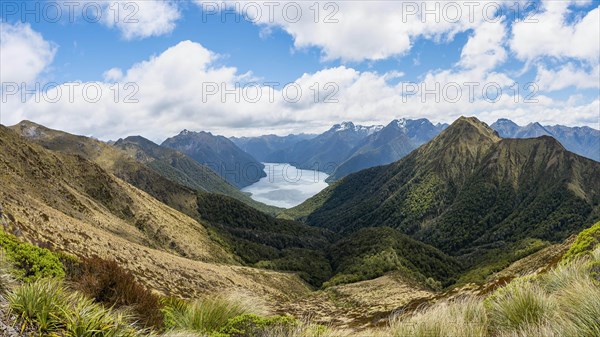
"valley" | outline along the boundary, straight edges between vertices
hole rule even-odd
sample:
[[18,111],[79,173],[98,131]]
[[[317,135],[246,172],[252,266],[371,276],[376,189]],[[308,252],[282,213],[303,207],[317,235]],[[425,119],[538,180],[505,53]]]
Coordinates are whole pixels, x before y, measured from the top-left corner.
[[[372,167],[332,181],[327,173],[300,169],[284,163],[262,163],[265,176],[240,190],[205,163],[169,147],[158,145],[141,137],[126,137],[111,144],[54,130],[26,121],[12,127],[0,127],[2,231],[21,241],[83,260],[97,258],[114,261],[160,298],[176,297],[191,301],[218,296],[259,303],[261,316],[310,318],[310,324],[325,327],[334,335],[374,334],[383,336],[396,327],[397,312],[408,314],[467,296],[484,297],[521,276],[540,277],[557,266],[565,253],[577,245],[574,237],[600,219],[600,163],[569,152],[556,140],[546,135],[527,139],[502,139],[494,129],[474,118],[462,118],[423,137],[430,139],[390,164]],[[375,131],[347,125],[333,129],[363,133],[362,149],[378,132],[388,132],[386,126]],[[68,264],[64,264],[64,274],[73,273]],[[219,151],[219,147],[206,147],[202,151]],[[394,128],[411,123],[392,122]],[[591,244],[583,250],[588,253],[596,246]],[[243,150],[223,149],[227,154]],[[187,153],[200,153],[188,146]],[[197,135],[188,131],[179,136]],[[298,142],[310,141],[301,136]]]

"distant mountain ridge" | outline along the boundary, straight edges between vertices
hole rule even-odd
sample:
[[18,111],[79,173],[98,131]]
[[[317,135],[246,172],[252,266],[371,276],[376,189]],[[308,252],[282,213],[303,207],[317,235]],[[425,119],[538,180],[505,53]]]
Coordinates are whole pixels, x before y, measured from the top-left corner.
[[186,155],[201,164],[208,166],[222,177],[233,185],[239,188],[243,188],[256,182],[267,175],[264,171],[264,165],[238,147],[230,140],[222,136],[216,136],[208,132],[195,132],[184,130],[179,134],[165,140],[161,145],[178,151]]
[[498,132],[501,137],[506,138],[533,138],[545,135],[550,136],[558,140],[567,150],[596,161],[600,161],[600,131],[589,127],[570,127],[559,125],[549,126],[551,125],[543,126],[539,123],[531,123],[525,126],[520,126],[508,119],[499,119],[490,126]]
[[[255,137],[230,137],[229,139],[235,143],[239,148],[248,153],[261,162],[266,162],[275,158],[272,154],[280,153],[284,150],[293,146],[298,142],[316,137],[316,135],[310,134],[292,134],[286,136],[266,135]],[[276,162],[281,162],[280,158],[276,158]]]
[[415,120],[402,118],[394,120],[384,127],[369,135],[365,138],[356,146],[351,150],[352,154],[343,162],[339,164],[328,180],[330,182],[340,179],[349,174],[371,167],[388,164],[396,161],[407,155],[419,146],[429,141],[441,132],[447,125],[441,124],[435,125],[426,119],[419,119]]
[[[363,126],[348,122],[333,125],[329,130],[319,135],[300,135],[278,136],[271,135],[256,137],[231,138],[237,145],[263,162],[280,162],[291,163],[303,169],[319,169],[329,174],[328,182],[336,181],[352,173],[372,167],[391,163],[402,158],[443,131],[449,125],[440,123],[434,124],[427,119],[410,119],[402,118],[391,121],[388,125]],[[507,119],[500,119],[490,126],[504,138],[534,138],[545,135],[554,137],[570,151],[600,162],[600,131],[588,127],[544,126],[538,123],[532,123],[526,126],[520,126]]]
[[353,148],[362,140],[366,137],[381,130],[384,127],[379,125],[368,126],[356,125],[351,122],[342,122],[344,123],[334,125],[327,131],[313,138],[300,141],[288,148],[272,153],[266,157],[267,161],[274,162],[283,162],[290,163],[301,169],[316,169],[328,173],[332,173],[339,163],[343,162],[350,155]]

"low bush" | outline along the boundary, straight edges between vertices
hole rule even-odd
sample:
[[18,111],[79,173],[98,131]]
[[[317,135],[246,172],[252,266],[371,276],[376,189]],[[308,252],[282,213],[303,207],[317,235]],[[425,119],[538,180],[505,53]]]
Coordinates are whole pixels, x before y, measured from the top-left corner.
[[579,233],[575,241],[567,252],[563,257],[563,261],[570,261],[579,257],[589,254],[594,251],[596,247],[600,246],[600,221],[591,227]]
[[6,260],[4,253],[0,250],[0,296],[4,296],[15,286],[16,282],[12,274],[13,272],[12,266],[10,262]]
[[279,337],[289,336],[300,324],[299,321],[290,316],[279,316],[265,317],[252,314],[244,314],[229,319],[225,325],[220,329],[217,335],[225,337],[253,337],[264,336],[277,330]]
[[79,291],[97,302],[116,308],[130,308],[135,318],[141,326],[158,328],[163,326],[163,316],[161,312],[160,298],[148,289],[139,283],[131,273],[120,266],[117,262],[103,259],[96,257],[82,259],[79,268],[79,272],[69,278],[73,285],[74,289]]
[[48,249],[39,247],[28,243],[19,241],[16,237],[7,233],[0,229],[0,246],[4,251],[8,260],[14,264],[17,277],[27,282],[42,278],[65,277],[65,272],[64,267],[57,255]]

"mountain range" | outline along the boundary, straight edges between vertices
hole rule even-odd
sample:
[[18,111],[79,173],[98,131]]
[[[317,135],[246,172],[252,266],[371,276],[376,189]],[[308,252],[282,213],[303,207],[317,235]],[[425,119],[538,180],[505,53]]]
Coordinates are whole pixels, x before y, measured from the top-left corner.
[[[271,135],[255,137],[230,138],[235,144],[262,162],[291,163],[302,169],[318,169],[331,175],[327,181],[331,183],[357,171],[376,166],[388,164],[397,161],[433,138],[446,128],[448,124],[434,124],[426,119],[403,119],[394,120],[385,126],[363,126],[348,122],[337,124],[324,133],[317,135],[299,135],[277,136]],[[588,127],[544,126],[536,122],[522,127],[507,119],[500,119],[490,126],[504,138],[534,138],[545,135],[555,138],[568,150],[593,160],[600,161],[600,131]]]
[[230,140],[236,144],[239,148],[248,153],[261,162],[267,162],[271,161],[276,162],[282,162],[284,157],[284,150],[293,147],[296,143],[316,137],[316,135],[308,134],[292,134],[287,136],[267,135],[256,137],[231,137]]
[[497,131],[501,137],[510,138],[533,138],[545,135],[550,136],[558,140],[568,150],[596,161],[600,161],[600,130],[596,130],[589,127],[570,127],[559,125],[550,126],[550,125],[543,126],[539,123],[531,123],[525,126],[520,126],[508,119],[499,119],[490,126]]
[[265,166],[250,155],[239,148],[230,140],[222,136],[215,136],[208,132],[195,132],[184,130],[181,133],[164,141],[161,146],[176,150],[188,156],[198,162],[209,167],[223,178],[238,188],[243,188],[256,182],[267,175],[264,171]]
[[361,171],[350,175],[288,212],[293,217],[303,220],[310,225],[322,227],[344,235],[357,232],[363,228],[390,227],[438,249],[449,255],[460,258],[463,266],[470,268],[496,260],[505,252],[511,252],[517,247],[522,247],[532,240],[559,242],[581,229],[581,224],[588,224],[600,218],[600,163],[569,152],[556,140],[548,136],[530,139],[503,139],[492,128],[473,118],[460,118],[432,140],[397,162]]

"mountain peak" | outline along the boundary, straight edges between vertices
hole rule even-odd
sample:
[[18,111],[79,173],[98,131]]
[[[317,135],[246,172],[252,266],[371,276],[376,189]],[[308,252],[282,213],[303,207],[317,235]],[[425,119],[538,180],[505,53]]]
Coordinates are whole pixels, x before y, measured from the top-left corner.
[[446,129],[445,132],[450,132],[455,130],[459,130],[463,132],[475,132],[488,137],[499,140],[500,137],[498,136],[496,131],[486,124],[475,117],[469,117],[461,116]]
[[371,134],[379,131],[384,127],[381,125],[373,125],[369,126],[357,125],[350,121],[345,121],[340,124],[336,124],[332,126],[332,128],[328,131],[333,132],[341,132],[345,131],[360,132],[366,132],[367,134]]
[[436,161],[437,165],[445,165],[451,168],[451,176],[461,176],[465,174],[479,162],[483,154],[492,146],[502,140],[495,131],[486,124],[475,117],[460,117],[446,129],[430,142],[420,149],[420,155],[424,157],[427,161],[432,160]]
[[402,118],[400,119],[396,119],[394,120],[389,124],[394,125],[399,128],[405,128],[408,121],[406,118]]

